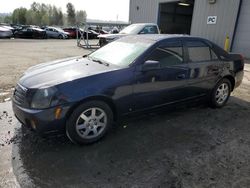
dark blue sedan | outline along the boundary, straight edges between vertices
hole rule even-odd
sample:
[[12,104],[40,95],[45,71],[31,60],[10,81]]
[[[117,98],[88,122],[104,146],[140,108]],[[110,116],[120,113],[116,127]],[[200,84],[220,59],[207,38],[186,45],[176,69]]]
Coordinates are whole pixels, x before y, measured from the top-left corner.
[[202,98],[208,98],[211,106],[219,108],[225,105],[232,91],[241,84],[243,77],[244,61],[242,56],[237,54],[230,54],[208,40],[194,37],[177,35],[142,35],[125,37],[103,47],[87,56],[60,60],[35,66],[26,71],[17,84],[13,97],[13,109],[16,116],[21,123],[40,133],[64,130],[71,141],[81,144],[94,142],[106,134],[115,120],[132,113],[157,108],[171,104]]

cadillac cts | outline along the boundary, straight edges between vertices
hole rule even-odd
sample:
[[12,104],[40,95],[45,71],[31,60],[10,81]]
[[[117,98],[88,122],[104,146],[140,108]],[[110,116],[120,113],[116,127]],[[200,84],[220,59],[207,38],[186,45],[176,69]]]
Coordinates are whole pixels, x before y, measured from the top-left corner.
[[142,35],[138,36],[128,36],[113,42],[86,56],[60,60],[35,66],[28,69],[20,79],[15,89],[13,97],[13,109],[16,116],[21,123],[36,131],[43,133],[58,130],[64,130],[71,141],[79,144],[92,143],[104,136],[115,121],[125,115],[177,103],[196,99],[205,98],[209,100],[211,106],[219,108],[225,105],[232,91],[241,84],[243,77],[244,62],[242,56],[237,54],[230,54],[208,40],[194,37],[177,35]]

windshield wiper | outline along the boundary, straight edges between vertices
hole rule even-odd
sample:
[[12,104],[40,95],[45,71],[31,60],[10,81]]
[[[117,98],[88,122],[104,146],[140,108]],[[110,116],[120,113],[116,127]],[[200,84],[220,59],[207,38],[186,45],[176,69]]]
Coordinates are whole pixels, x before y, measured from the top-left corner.
[[94,62],[98,62],[96,63],[102,64],[106,66],[109,66],[109,63],[106,62],[99,59],[93,58],[88,56],[88,59],[92,60]]

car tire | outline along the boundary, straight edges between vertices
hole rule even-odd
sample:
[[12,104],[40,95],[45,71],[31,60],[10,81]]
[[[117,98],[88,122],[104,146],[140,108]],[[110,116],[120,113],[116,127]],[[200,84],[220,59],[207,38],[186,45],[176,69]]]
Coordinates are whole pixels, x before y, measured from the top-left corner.
[[89,101],[82,104],[75,109],[67,121],[66,126],[66,134],[68,137],[73,143],[82,145],[83,144],[89,144],[97,141],[103,137],[108,131],[112,125],[113,123],[113,113],[110,107],[105,102],[99,101]]
[[224,78],[222,80],[217,83],[213,90],[211,95],[210,102],[211,107],[216,108],[220,108],[224,106],[227,102],[230,96],[232,89],[232,85],[230,81],[228,79]]
[[63,36],[61,35],[58,36],[59,39],[63,39]]

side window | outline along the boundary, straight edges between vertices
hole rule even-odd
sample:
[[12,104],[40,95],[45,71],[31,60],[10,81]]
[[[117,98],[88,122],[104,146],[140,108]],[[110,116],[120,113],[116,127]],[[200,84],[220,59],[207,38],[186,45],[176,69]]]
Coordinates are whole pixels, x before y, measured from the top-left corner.
[[172,42],[174,43],[169,43],[163,47],[160,47],[154,50],[151,55],[146,59],[148,60],[160,61],[160,66],[163,67],[178,65],[182,64],[183,62],[183,51],[182,44],[179,42]]
[[189,55],[189,61],[194,62],[209,61],[211,60],[211,56],[210,47],[205,44],[205,43],[198,41],[189,41],[186,43]]
[[139,33],[142,34],[158,34],[158,31],[156,26],[145,26],[141,32]]

